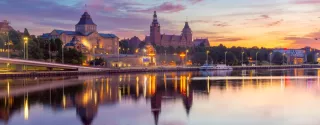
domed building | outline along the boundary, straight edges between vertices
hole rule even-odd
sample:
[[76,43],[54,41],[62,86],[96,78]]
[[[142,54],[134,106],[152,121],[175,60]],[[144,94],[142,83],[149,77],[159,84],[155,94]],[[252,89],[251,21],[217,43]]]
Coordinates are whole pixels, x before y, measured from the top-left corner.
[[[119,39],[116,35],[112,34],[99,33],[97,30],[97,26],[87,11],[85,12],[84,12],[79,21],[75,26],[75,31],[57,30],[53,30],[52,32],[43,34],[41,37],[45,39],[54,39],[58,38],[62,40],[65,45],[69,45],[65,47],[71,47],[72,43],[74,37],[76,37],[77,41],[87,48],[91,53],[91,54],[87,53],[87,57],[89,58],[93,57],[90,55],[93,54],[93,50],[95,51],[94,54],[104,54],[117,55],[119,52],[119,47],[118,42],[119,44]],[[83,50],[81,49],[76,49],[79,50]]]

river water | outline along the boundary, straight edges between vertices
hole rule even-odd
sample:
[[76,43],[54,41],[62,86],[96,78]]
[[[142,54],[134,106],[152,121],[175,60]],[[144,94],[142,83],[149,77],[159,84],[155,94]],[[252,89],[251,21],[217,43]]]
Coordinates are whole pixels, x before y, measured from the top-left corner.
[[252,70],[197,72],[179,72],[157,73],[125,74],[118,74],[99,76],[87,76],[67,77],[27,78],[5,79],[0,80],[0,124],[15,125],[211,125],[215,124],[222,125],[320,125],[320,82],[319,80],[320,70],[316,69],[293,69],[291,70]]

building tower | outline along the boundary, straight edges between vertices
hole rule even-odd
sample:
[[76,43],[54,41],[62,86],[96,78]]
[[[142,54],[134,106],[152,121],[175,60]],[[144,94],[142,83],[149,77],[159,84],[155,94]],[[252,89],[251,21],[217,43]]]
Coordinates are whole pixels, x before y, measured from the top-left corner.
[[184,28],[183,28],[181,36],[186,38],[187,44],[187,46],[192,45],[192,31],[190,27],[189,26],[188,22],[186,20],[185,24]]
[[96,32],[97,25],[93,22],[91,17],[86,10],[82,16],[81,16],[80,20],[75,26],[75,31],[78,32],[83,33],[81,34],[86,35],[92,32]]
[[153,20],[153,21],[150,27],[150,42],[155,43],[157,45],[161,45],[160,42],[161,37],[160,30],[160,24],[158,23],[156,11],[154,11]]

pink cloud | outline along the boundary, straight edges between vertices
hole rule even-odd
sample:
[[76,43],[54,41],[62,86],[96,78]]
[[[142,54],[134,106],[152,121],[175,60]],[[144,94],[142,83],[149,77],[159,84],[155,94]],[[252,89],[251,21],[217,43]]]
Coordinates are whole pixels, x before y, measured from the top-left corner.
[[292,41],[291,47],[297,48],[301,48],[307,46],[312,46],[314,48],[320,48],[319,40],[320,36],[320,32],[313,32],[311,33],[310,33],[304,36],[299,37],[297,36],[288,36],[283,39],[285,40]]
[[202,0],[188,0],[193,4],[198,3],[204,1]]
[[275,26],[279,25],[280,24],[284,21],[282,18],[281,20],[275,21],[268,24],[267,25],[268,27]]
[[320,0],[295,0],[294,3],[299,4],[319,4],[320,2]]
[[178,12],[186,9],[185,6],[184,6],[180,4],[174,4],[170,2],[164,2],[164,3],[158,6],[157,6],[143,10],[137,10],[137,12],[154,12],[152,11],[162,12],[169,13]]
[[215,21],[213,25],[217,27],[225,27],[230,25],[227,23],[227,22]]

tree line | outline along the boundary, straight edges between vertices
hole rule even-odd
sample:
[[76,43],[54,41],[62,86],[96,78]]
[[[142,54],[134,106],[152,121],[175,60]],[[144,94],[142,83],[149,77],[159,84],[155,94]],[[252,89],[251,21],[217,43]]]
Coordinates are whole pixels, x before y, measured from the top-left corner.
[[28,59],[33,60],[52,62],[62,63],[62,49],[64,49],[64,63],[73,64],[82,64],[85,59],[85,58],[84,54],[74,49],[69,49],[63,48],[63,42],[59,39],[44,39],[40,37],[37,37],[33,35],[30,35],[28,30],[26,29],[25,28],[23,33],[13,30],[9,31],[9,33],[0,33],[0,48],[7,50],[8,46],[7,45],[8,40],[12,41],[12,45],[9,45],[10,51],[10,57],[13,58],[20,58],[20,59],[24,58],[24,37],[28,38],[27,45],[26,43],[28,50]]

